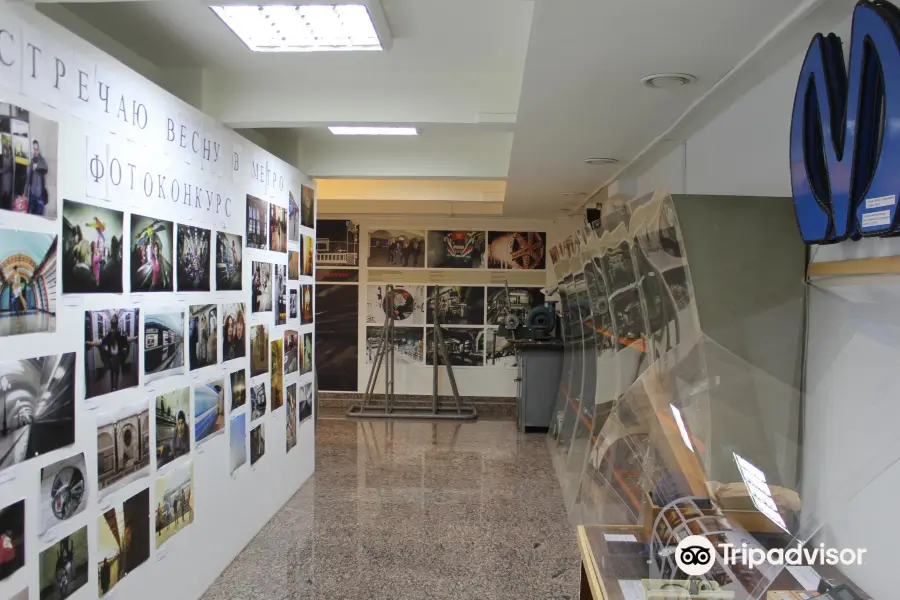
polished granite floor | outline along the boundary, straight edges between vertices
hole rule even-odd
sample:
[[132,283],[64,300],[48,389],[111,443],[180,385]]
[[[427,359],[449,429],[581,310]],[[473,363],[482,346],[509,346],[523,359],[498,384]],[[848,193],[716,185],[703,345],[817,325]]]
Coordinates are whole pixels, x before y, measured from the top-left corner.
[[323,419],[318,422],[316,473],[263,529],[208,590],[202,600],[270,600],[299,599],[334,600],[561,600],[577,598],[580,562],[573,529],[569,526],[544,436],[518,434],[512,421],[484,421],[468,424],[409,422],[360,422]]

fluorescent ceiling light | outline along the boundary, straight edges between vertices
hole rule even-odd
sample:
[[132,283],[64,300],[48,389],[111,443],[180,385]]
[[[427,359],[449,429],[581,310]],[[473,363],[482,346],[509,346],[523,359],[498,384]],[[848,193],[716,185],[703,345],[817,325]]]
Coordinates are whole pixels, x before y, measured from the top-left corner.
[[403,136],[413,136],[418,135],[417,129],[413,127],[364,127],[342,126],[332,126],[328,128],[333,135],[380,135]]
[[210,7],[250,50],[256,52],[283,52],[384,50],[367,4],[280,4],[276,5],[219,5]]

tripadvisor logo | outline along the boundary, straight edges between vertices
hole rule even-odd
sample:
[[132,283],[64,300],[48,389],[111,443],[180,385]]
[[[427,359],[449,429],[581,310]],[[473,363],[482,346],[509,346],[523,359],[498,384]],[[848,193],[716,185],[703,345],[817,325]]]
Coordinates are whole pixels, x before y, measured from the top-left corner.
[[[768,550],[758,547],[748,547],[746,543],[739,547],[729,544],[723,544],[719,546],[724,564],[730,566],[740,564],[753,568],[766,564],[777,566],[839,566],[861,565],[867,549],[845,549],[827,548],[823,545],[808,547],[797,546],[786,549],[778,548]],[[690,536],[680,541],[675,551],[675,560],[679,569],[689,576],[701,576],[713,569],[717,553],[716,548],[705,536]]]

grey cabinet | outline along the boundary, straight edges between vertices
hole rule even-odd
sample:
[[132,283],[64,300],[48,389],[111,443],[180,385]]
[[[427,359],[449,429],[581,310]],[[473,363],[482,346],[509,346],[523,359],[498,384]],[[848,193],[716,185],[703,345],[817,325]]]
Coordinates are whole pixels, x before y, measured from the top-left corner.
[[541,345],[539,346],[517,346],[517,425],[520,431],[527,433],[532,432],[546,432],[550,424],[557,396],[562,372],[563,356],[562,346],[553,345]]

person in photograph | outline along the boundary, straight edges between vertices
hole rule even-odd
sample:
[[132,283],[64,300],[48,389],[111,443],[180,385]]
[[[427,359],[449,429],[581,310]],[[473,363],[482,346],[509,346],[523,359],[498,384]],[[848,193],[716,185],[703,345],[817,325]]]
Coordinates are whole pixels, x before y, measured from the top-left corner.
[[11,151],[10,144],[4,141],[2,145],[2,154],[0,154],[0,207],[4,210],[12,210],[12,206],[14,182],[14,169],[15,159]]
[[217,362],[217,317],[215,309],[209,312],[209,317],[206,342],[206,359],[208,364],[213,364]]
[[208,331],[206,315],[201,315],[197,324],[197,341],[196,356],[199,364],[207,364],[207,349]]
[[172,459],[178,458],[189,453],[190,449],[190,436],[189,429],[186,422],[186,416],[184,412],[180,410],[177,415],[175,436],[173,441],[172,448],[173,455]]
[[31,161],[26,171],[26,177],[25,192],[27,196],[28,204],[28,213],[42,216],[48,199],[46,183],[46,177],[49,171],[49,167],[47,162],[41,153],[40,145],[38,140],[33,140],[32,147],[33,152]]
[[119,390],[119,381],[123,366],[126,362],[129,354],[131,344],[137,341],[137,336],[128,336],[119,330],[119,316],[114,313],[111,318],[109,330],[102,339],[91,341],[87,341],[86,345],[90,347],[96,347],[100,349],[102,358],[110,377],[110,392]]

